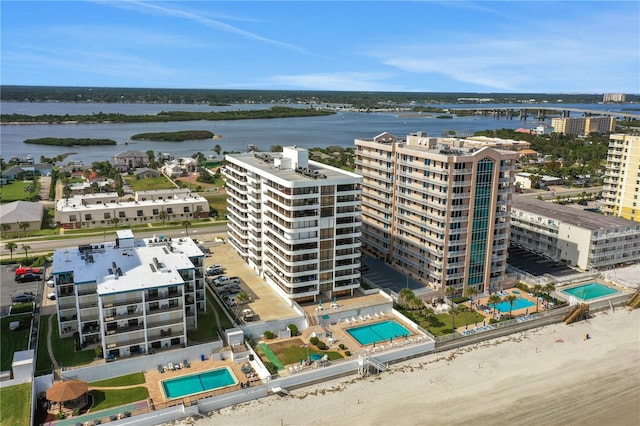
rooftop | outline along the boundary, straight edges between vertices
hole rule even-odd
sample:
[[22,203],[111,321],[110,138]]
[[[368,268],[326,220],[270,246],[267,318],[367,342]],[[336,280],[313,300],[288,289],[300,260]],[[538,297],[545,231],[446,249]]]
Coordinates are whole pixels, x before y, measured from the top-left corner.
[[550,202],[541,201],[527,196],[519,195],[513,197],[512,209],[522,210],[542,216],[553,218],[559,221],[590,230],[603,230],[615,228],[634,227],[640,229],[640,225],[636,222],[613,216],[605,216],[601,214],[580,209],[576,209]]
[[[143,289],[183,284],[184,282],[178,271],[195,268],[189,257],[204,257],[202,252],[190,237],[177,239],[137,239],[133,244],[120,246],[115,242],[100,244],[91,244],[54,251],[53,273],[58,274],[73,271],[75,283],[96,283],[99,295],[140,290]],[[121,231],[117,234],[120,239],[133,237],[131,231]]]

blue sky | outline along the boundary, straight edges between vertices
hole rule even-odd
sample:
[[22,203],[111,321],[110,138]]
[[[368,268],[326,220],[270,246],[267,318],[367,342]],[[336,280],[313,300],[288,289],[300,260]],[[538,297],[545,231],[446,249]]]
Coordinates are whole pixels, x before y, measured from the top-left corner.
[[461,1],[298,1],[93,1],[1,1],[1,84],[30,85],[287,90],[404,91],[415,92],[640,93],[640,1],[532,1],[471,2]]

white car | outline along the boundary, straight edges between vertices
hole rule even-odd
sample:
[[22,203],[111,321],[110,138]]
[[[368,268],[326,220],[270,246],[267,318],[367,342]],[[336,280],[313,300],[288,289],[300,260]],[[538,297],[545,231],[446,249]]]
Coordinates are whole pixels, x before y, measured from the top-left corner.
[[56,298],[56,293],[54,292],[52,292],[48,294],[47,297],[50,300],[55,300]]
[[55,285],[55,281],[54,279],[50,279],[46,281],[47,286],[50,287],[54,287]]

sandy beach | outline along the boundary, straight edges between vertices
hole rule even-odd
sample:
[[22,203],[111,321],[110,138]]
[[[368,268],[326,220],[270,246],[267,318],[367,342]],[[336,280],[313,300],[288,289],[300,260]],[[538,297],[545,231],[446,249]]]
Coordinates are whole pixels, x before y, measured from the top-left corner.
[[[640,310],[617,309],[614,313],[608,312],[599,313],[590,319],[568,326],[562,323],[492,340],[455,350],[429,355],[393,365],[384,373],[364,378],[355,375],[291,391],[288,397],[273,396],[217,411],[207,418],[196,420],[195,425],[310,425],[333,424],[370,425],[459,425],[468,424],[487,425],[524,424],[557,425],[640,425]],[[179,424],[193,424],[193,419],[188,419]],[[584,340],[588,332],[590,339]]]

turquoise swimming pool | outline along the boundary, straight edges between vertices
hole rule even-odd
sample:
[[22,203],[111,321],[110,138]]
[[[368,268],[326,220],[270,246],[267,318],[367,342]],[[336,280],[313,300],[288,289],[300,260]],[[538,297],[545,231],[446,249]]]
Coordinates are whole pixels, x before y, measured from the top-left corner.
[[406,328],[396,321],[390,320],[347,329],[345,331],[350,335],[361,345],[367,345],[383,341],[387,341],[393,338],[398,338],[407,336],[411,334]]
[[[516,310],[530,307],[535,306],[535,303],[523,298],[519,297],[514,301],[512,308],[509,302],[505,301],[498,303],[495,307],[495,309],[502,313],[508,313],[511,308],[514,312]],[[492,308],[494,305],[489,304]]]
[[170,399],[181,397],[198,393],[226,387],[238,384],[238,382],[230,368],[226,367],[216,369],[191,375],[168,379],[162,381],[162,387],[167,398]]
[[606,296],[620,292],[607,286],[600,284],[594,282],[571,288],[562,291],[584,301]]

